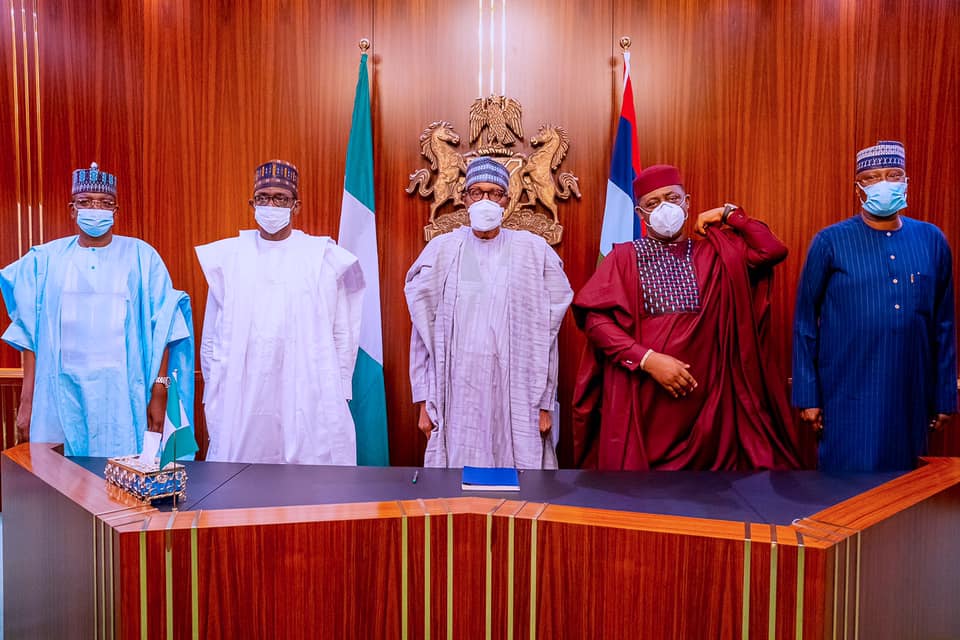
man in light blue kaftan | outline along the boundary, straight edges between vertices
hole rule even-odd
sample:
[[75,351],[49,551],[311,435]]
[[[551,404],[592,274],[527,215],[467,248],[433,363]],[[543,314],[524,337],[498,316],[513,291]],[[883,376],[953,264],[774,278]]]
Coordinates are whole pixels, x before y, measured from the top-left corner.
[[162,431],[169,375],[176,375],[182,399],[192,424],[194,367],[191,307],[187,294],[174,289],[165,265],[153,248],[136,238],[113,235],[112,228],[116,205],[116,178],[94,165],[74,172],[70,211],[79,233],[34,247],[24,256],[0,271],[0,291],[12,322],[1,338],[24,355],[24,384],[17,419],[18,440],[64,443],[66,455],[116,457],[140,452],[144,430]]
[[942,232],[934,225],[901,215],[906,205],[907,181],[903,146],[899,142],[883,141],[857,153],[856,184],[864,206],[860,214],[821,230],[811,244],[798,289],[794,334],[793,373],[793,404],[802,410],[801,418],[821,433],[819,468],[831,471],[870,471],[910,469],[927,450],[927,431],[941,429],[957,406],[956,342],[951,251]]

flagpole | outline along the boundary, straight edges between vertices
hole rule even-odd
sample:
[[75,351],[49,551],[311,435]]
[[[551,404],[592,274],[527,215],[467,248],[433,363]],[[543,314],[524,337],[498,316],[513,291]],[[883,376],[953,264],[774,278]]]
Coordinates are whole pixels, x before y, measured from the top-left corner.
[[[173,472],[174,484],[173,506],[172,510],[175,514],[178,510],[177,503],[178,491],[176,470],[178,455],[177,457],[176,448],[178,438],[174,438],[173,448],[174,458],[173,462],[174,466]],[[174,383],[178,384],[178,370],[174,369],[172,374],[173,376]],[[178,403],[182,402],[179,398],[179,386],[177,387]]]
[[363,38],[357,43],[362,53],[366,53],[372,44],[368,38]]
[[645,234],[635,211],[635,199],[633,191],[633,183],[640,172],[639,150],[637,143],[637,130],[636,113],[630,76],[630,47],[633,39],[625,35],[617,41],[622,51],[623,65],[623,76],[619,114],[612,122],[614,135],[611,151],[610,169],[603,209],[598,257],[598,264],[612,249],[615,244],[628,242]]

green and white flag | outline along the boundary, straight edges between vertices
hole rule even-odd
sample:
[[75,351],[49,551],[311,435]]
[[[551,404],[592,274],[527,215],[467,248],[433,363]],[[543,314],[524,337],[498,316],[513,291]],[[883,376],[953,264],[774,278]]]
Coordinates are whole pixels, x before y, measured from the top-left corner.
[[346,159],[346,165],[338,244],[358,257],[366,283],[360,330],[360,347],[352,384],[352,399],[349,404],[356,428],[357,465],[385,466],[389,464],[383,358],[379,271],[375,218],[372,135],[370,97],[366,53],[361,58]]
[[194,455],[199,449],[185,409],[180,396],[176,370],[170,377],[170,384],[167,394],[167,402],[161,446],[160,469],[176,459]]

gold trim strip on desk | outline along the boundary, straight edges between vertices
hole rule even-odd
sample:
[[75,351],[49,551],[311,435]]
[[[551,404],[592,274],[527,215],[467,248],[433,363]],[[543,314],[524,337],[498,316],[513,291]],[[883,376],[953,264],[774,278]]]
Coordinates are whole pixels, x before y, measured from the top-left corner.
[[114,607],[115,599],[114,566],[113,548],[114,532],[112,528],[107,528],[108,536],[107,538],[108,542],[107,553],[109,568],[109,597],[108,606],[110,623],[108,627],[109,631],[109,635],[111,639],[115,637],[116,620]]
[[106,638],[107,634],[107,604],[106,581],[106,560],[105,539],[107,531],[107,525],[102,519],[96,518],[99,530],[99,563],[100,615],[100,637]]
[[745,521],[744,526],[743,577],[741,617],[742,631],[741,636],[743,640],[749,640],[750,612],[750,589],[751,567],[751,536],[750,523]]
[[424,636],[425,640],[430,640],[431,634],[431,624],[432,620],[431,611],[431,519],[425,503],[423,499],[418,499],[424,514]]
[[146,533],[152,516],[148,516],[144,521],[141,529],[139,533],[139,553],[140,585],[140,624],[141,640],[148,640],[148,609],[147,586],[147,562]]
[[844,618],[843,639],[847,640],[848,636],[849,623],[850,577],[850,538],[845,539],[845,570],[844,593]]
[[776,623],[777,601],[778,558],[779,548],[777,541],[776,525],[770,524],[770,531],[771,538],[770,549],[770,574],[769,597],[768,620],[768,636],[770,640],[776,640]]
[[805,575],[805,547],[803,539],[803,534],[797,531],[797,584],[796,607],[796,640],[802,640],[803,635],[804,611]]
[[97,517],[93,516],[93,557],[92,561],[93,587],[91,592],[93,600],[92,612],[93,616],[93,638],[99,638],[98,610],[98,598],[99,590],[98,577],[99,573],[98,558],[99,554],[98,547],[98,537],[99,523]]
[[515,569],[515,520],[516,516],[523,508],[527,504],[525,501],[520,503],[517,509],[508,516],[508,551],[507,574],[507,640],[513,640],[514,636]]
[[855,596],[854,623],[854,638],[859,640],[859,623],[860,605],[861,553],[861,532],[856,533],[856,573]]
[[165,602],[166,608],[165,614],[167,634],[167,640],[174,640],[174,619],[173,586],[172,541],[172,530],[176,517],[176,511],[170,517],[164,534],[165,538],[164,557]]
[[198,557],[198,527],[200,518],[202,511],[198,511],[195,516],[192,522],[190,535],[191,577],[191,620],[192,636],[193,640],[199,640],[199,580]]
[[530,601],[529,624],[529,634],[530,640],[535,640],[537,633],[537,551],[538,543],[537,538],[538,524],[538,520],[548,507],[548,503],[543,503],[541,507],[531,520],[531,538],[530,561]]
[[408,637],[408,625],[409,611],[408,578],[409,571],[408,564],[408,520],[406,511],[403,506],[402,502],[397,502],[401,515],[401,639],[406,640]]
[[446,504],[447,508],[447,599],[446,604],[447,610],[446,614],[447,632],[447,636],[448,640],[453,640],[453,619],[454,569],[454,520],[453,513]]

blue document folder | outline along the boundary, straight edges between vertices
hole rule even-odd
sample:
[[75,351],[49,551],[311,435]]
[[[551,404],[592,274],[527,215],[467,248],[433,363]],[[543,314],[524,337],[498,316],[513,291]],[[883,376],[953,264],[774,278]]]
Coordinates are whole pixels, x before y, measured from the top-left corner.
[[519,491],[519,477],[516,468],[492,468],[464,467],[462,477],[462,490],[467,491]]

